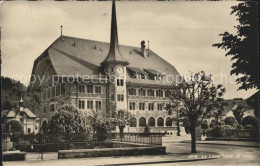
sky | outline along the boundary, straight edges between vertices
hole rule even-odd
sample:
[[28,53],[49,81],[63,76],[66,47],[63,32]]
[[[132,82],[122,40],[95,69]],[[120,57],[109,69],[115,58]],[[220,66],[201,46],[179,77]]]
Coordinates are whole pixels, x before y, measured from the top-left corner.
[[[119,43],[123,45],[135,46],[140,47],[141,40],[150,41],[149,48],[175,67],[181,75],[185,75],[189,72],[195,72],[204,71],[208,74],[212,74],[216,83],[222,83],[226,87],[226,92],[224,98],[228,99],[235,98],[246,98],[252,95],[256,90],[243,91],[245,90],[236,91],[239,86],[235,82],[235,76],[230,76],[232,62],[229,57],[225,57],[225,51],[211,46],[215,43],[221,42],[220,34],[226,31],[235,33],[234,25],[237,25],[236,16],[230,15],[231,7],[239,2],[233,1],[223,1],[219,2],[197,1],[155,2],[140,1],[134,2],[118,1],[116,7]],[[1,75],[10,77],[20,81],[28,86],[30,76],[32,69],[34,60],[50,45],[60,36],[60,25],[63,25],[63,35],[88,39],[100,41],[109,42],[110,38],[111,6],[111,1],[103,2],[92,1],[86,2],[78,2],[74,1],[66,2],[43,2],[14,1],[10,2],[2,2],[0,10],[0,24],[2,28],[1,41],[2,60]]]

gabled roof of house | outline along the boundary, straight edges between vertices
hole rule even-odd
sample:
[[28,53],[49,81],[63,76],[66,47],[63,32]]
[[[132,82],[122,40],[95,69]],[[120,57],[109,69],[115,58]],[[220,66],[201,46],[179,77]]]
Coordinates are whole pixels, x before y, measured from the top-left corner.
[[[100,64],[106,57],[108,53],[110,45],[109,43],[97,41],[78,38],[66,36],[60,36],[52,45],[48,47],[44,53],[35,60],[32,75],[38,75],[39,68],[37,66],[40,61],[44,58],[48,58],[55,71],[58,76],[79,75],[86,75],[90,76],[95,75],[104,74],[103,70]],[[127,72],[126,80],[134,83],[157,84],[169,84],[177,79],[182,79],[176,76],[180,76],[176,68],[163,59],[151,50],[146,50],[151,53],[146,58],[142,56],[141,49],[142,48],[122,45],[119,45],[120,52],[124,57],[129,64],[127,67],[138,68],[144,71],[144,69],[151,69],[165,75],[165,76],[170,75],[173,77],[163,77],[162,83],[157,81],[149,79],[141,80],[133,78],[132,73]]]
[[14,109],[14,108],[10,110],[9,111],[6,116],[6,118],[14,118],[19,112],[25,112],[28,117],[32,118],[36,118],[37,116],[27,108],[25,108],[21,111],[19,111],[19,107],[18,109]]
[[36,118],[37,116],[27,108],[24,108],[23,110],[27,115],[28,116],[31,118]]
[[10,110],[2,110],[1,113],[1,118],[5,118],[7,115],[9,111]]
[[235,108],[239,105],[244,106],[245,111],[246,109],[250,109],[245,100],[224,100],[226,101],[222,101],[227,105],[224,105],[224,109],[221,115],[224,116],[229,112],[235,109],[237,109]]
[[13,108],[10,110],[9,111],[6,116],[7,118],[11,118],[15,117],[19,110],[17,109]]

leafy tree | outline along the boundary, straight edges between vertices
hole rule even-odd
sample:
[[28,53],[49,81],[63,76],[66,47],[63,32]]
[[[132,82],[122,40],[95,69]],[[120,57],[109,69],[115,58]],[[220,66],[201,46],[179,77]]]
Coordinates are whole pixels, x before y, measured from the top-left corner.
[[130,121],[129,123],[130,127],[136,127],[137,123],[137,121],[135,117],[133,116],[131,116]]
[[114,116],[115,123],[119,128],[120,136],[121,140],[123,137],[123,133],[124,129],[126,126],[127,125],[131,123],[131,119],[132,120],[134,119],[133,115],[129,112],[125,110],[119,110],[115,112],[114,113],[113,118]]
[[12,107],[11,103],[7,100],[5,100],[2,105],[2,110],[11,110],[12,108]]
[[100,110],[91,110],[87,118],[88,119],[89,119],[90,126],[92,127],[94,139],[97,139],[99,141],[103,141],[111,132],[115,127],[112,120],[109,117],[109,116],[102,111]]
[[42,132],[46,134],[47,133],[49,128],[48,123],[45,119],[42,123],[41,128],[41,132]]
[[244,107],[242,105],[238,105],[236,109],[233,110],[233,113],[238,124],[241,125],[242,123],[242,121],[244,113]]
[[213,112],[219,105],[219,98],[223,96],[225,89],[222,85],[215,86],[212,82],[211,76],[206,76],[204,72],[203,71],[193,74],[191,73],[190,77],[184,81],[178,84],[173,82],[173,92],[170,96],[172,103],[181,103],[183,108],[184,109],[180,109],[179,117],[180,115],[180,121],[187,125],[190,130],[192,142],[191,143],[191,150],[194,154],[196,151],[196,132],[195,128],[203,122],[204,118]]
[[[184,109],[180,106],[182,105],[178,102],[173,103],[167,104],[165,109],[168,110],[168,113],[171,117],[172,115],[172,118],[170,122],[173,123],[172,122],[172,121],[176,121],[177,129],[177,136],[180,136],[180,122],[181,120],[179,115],[180,113],[180,109]],[[167,123],[169,123],[169,121],[166,121],[166,124],[168,126],[171,126],[171,124],[168,124]]]
[[144,131],[145,136],[146,135],[149,135],[150,133],[150,127],[146,124]]
[[24,133],[23,132],[23,127],[21,123],[19,121],[15,120],[12,120],[8,122],[5,127],[6,127],[6,131],[9,132],[13,133],[18,132]]
[[54,135],[59,134],[65,137],[67,139],[66,140],[70,141],[73,135],[85,133],[87,133],[89,132],[89,128],[85,119],[85,118],[82,113],[73,106],[69,105],[64,105],[63,107],[53,114],[50,120],[49,125],[49,129],[51,134]]
[[259,89],[259,73],[255,70],[259,68],[258,45],[258,34],[257,30],[258,25],[257,10],[257,3],[255,2],[246,1],[238,4],[237,6],[231,6],[232,10],[230,14],[237,16],[237,21],[240,23],[235,27],[237,31],[235,35],[228,32],[223,32],[225,33],[219,35],[222,36],[222,43],[213,44],[213,47],[217,47],[222,49],[227,50],[226,56],[232,56],[231,60],[233,61],[231,73],[240,77],[236,79],[237,84],[241,84],[239,90],[243,89],[247,90],[248,89],[255,88]]
[[228,105],[229,104],[225,102],[221,99],[218,101],[220,102],[218,107],[213,111],[212,118],[213,116],[215,120],[215,124],[218,124],[222,122],[220,122],[221,120],[221,116],[224,109],[224,107]]
[[225,125],[229,125],[235,127],[237,126],[236,119],[233,117],[226,117],[224,120]]

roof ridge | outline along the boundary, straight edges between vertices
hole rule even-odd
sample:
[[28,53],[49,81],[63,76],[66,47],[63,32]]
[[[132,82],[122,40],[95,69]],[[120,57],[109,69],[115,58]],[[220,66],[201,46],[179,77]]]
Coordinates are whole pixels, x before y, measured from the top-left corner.
[[[111,44],[108,42],[102,41],[91,39],[82,38],[78,37],[68,36],[63,35],[62,37],[75,38],[75,39],[86,40],[96,42],[104,43],[107,44]],[[122,44],[119,44],[119,46],[128,47],[136,48],[141,50],[141,47],[134,46]],[[148,50],[152,51],[154,53],[151,49]]]

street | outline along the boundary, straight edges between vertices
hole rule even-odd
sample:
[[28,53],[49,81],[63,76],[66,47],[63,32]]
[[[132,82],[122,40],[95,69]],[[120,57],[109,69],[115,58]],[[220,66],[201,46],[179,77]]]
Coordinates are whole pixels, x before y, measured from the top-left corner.
[[[173,163],[167,164],[159,164],[162,165],[250,165],[259,165],[260,161],[259,154],[259,148],[254,147],[236,146],[224,145],[202,144],[197,144],[197,150],[198,152],[203,151],[207,151],[219,153],[219,154],[224,157],[217,159],[207,160],[188,162]],[[167,146],[167,153],[189,153],[191,148],[191,144],[189,143],[180,143],[176,141],[176,143],[170,140],[175,138],[167,137],[164,140],[163,146]]]
[[[189,135],[179,137],[174,136],[172,137],[163,137],[163,146],[166,146],[167,155],[150,155],[128,156],[102,157],[79,158],[69,159],[57,159],[57,153],[44,153],[43,160],[40,159],[40,155],[37,153],[27,153],[27,161],[13,162],[4,162],[4,165],[25,165],[23,166],[34,165],[42,166],[49,165],[76,165],[80,165],[84,166],[89,165],[102,165],[106,164],[111,165],[129,165],[131,162],[131,165],[212,165],[235,165],[259,165],[259,149],[256,147],[252,147],[229,145],[203,144],[197,144],[197,152],[212,152],[218,153],[223,157],[221,158],[196,161],[196,155],[190,154],[190,146],[191,146],[189,142],[183,143],[180,141],[187,140],[191,140]],[[227,144],[230,142],[224,141],[222,142]],[[212,156],[204,156],[209,158]],[[209,154],[211,153],[204,153]]]

